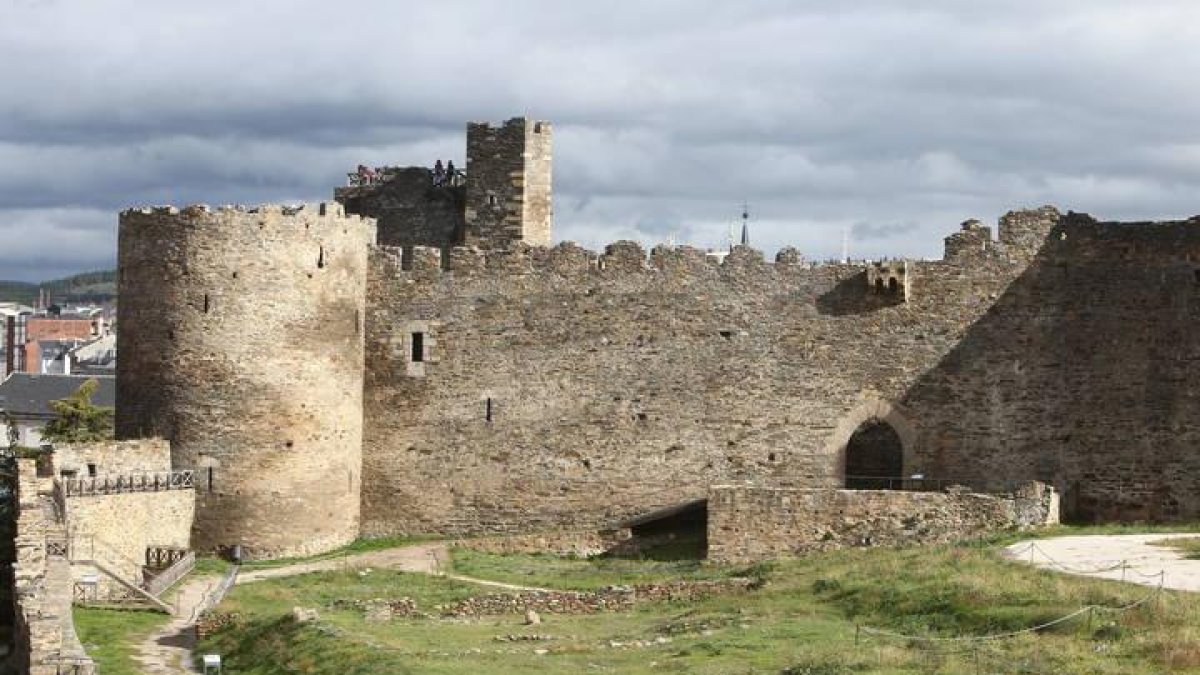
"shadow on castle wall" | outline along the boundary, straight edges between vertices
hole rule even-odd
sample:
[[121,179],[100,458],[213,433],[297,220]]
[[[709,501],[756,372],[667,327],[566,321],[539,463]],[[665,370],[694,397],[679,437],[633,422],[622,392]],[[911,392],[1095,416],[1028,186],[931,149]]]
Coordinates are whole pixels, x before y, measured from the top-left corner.
[[900,401],[921,429],[914,470],[987,482],[1035,479],[1054,484],[1063,494],[1064,516],[1075,521],[1178,520],[1200,516],[1200,397],[1190,385],[1200,374],[1200,275],[1200,222],[1100,223],[1085,215],[1069,214],[1056,224],[1029,265],[1012,281],[983,316],[968,327],[958,344],[909,388]]

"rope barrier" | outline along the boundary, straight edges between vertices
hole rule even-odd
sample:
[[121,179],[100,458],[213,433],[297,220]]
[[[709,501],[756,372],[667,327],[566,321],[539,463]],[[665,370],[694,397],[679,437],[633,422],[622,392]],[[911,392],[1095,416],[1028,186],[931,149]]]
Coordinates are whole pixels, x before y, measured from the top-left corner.
[[1000,640],[1037,632],[1098,610],[1104,611],[1121,612],[1133,609],[1151,600],[1163,590],[1161,585],[1143,597],[1130,603],[1118,606],[1088,605],[1061,617],[1041,624],[1010,632],[978,636],[958,636],[950,637],[909,635],[861,625],[856,626],[856,636],[861,633],[909,641],[933,643],[937,644],[954,643],[985,642]]
[[1040,554],[1053,566],[1064,571],[1077,574],[1096,574],[1124,569],[1128,568],[1128,561],[1123,559],[1109,566],[1090,568],[1074,567],[1066,564],[1056,559],[1051,556],[1035,542],[1031,542],[1025,552],[1034,551]]

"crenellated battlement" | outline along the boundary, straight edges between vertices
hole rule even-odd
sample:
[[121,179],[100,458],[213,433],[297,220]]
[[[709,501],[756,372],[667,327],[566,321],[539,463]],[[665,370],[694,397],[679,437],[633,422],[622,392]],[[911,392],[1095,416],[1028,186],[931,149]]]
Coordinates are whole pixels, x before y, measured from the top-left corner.
[[164,217],[199,222],[225,223],[243,221],[259,224],[272,221],[304,223],[310,226],[318,222],[334,222],[341,227],[352,224],[356,227],[367,227],[374,232],[374,219],[346,213],[343,205],[337,202],[322,202],[315,204],[281,205],[277,204],[265,204],[253,206],[241,205],[224,205],[214,208],[206,204],[194,204],[181,207],[169,205],[131,207],[120,212],[119,217],[122,224],[136,224],[159,220]]
[[419,281],[435,281],[445,276],[464,278],[489,277],[542,276],[570,279],[588,277],[604,279],[663,276],[679,279],[723,278],[742,281],[765,280],[781,274],[800,275],[811,272],[824,276],[828,270],[864,272],[874,264],[866,260],[843,263],[814,263],[806,261],[794,247],[784,247],[769,262],[760,250],[745,246],[735,246],[732,252],[718,255],[696,247],[659,245],[648,251],[639,242],[624,240],[606,245],[602,253],[586,249],[573,242],[563,242],[551,247],[542,247],[518,245],[507,249],[487,250],[471,246],[450,247],[445,255],[439,248],[418,246],[407,249],[389,246],[374,246],[377,266],[381,266],[384,276]]

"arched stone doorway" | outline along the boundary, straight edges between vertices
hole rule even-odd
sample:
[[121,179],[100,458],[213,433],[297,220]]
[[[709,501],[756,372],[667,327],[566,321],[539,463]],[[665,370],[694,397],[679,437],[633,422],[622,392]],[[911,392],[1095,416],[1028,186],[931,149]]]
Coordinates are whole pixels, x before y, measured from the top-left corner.
[[845,451],[845,488],[850,489],[901,489],[901,481],[896,481],[903,473],[904,445],[899,433],[887,421],[874,417],[862,423],[849,438]]

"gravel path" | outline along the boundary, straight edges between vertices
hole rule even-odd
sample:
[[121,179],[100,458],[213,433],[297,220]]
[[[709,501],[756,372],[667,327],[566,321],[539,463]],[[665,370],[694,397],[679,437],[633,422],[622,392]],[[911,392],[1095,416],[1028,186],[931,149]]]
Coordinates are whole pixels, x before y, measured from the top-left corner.
[[1004,556],[1026,562],[1048,569],[1087,576],[1118,580],[1150,586],[1157,586],[1162,571],[1163,587],[1189,591],[1200,591],[1200,560],[1185,560],[1177,549],[1148,543],[1168,539],[1200,536],[1195,533],[1175,534],[1099,535],[1067,536],[1024,541],[1005,547]]

